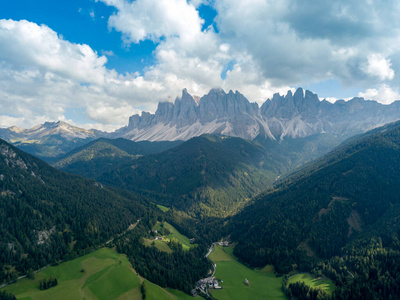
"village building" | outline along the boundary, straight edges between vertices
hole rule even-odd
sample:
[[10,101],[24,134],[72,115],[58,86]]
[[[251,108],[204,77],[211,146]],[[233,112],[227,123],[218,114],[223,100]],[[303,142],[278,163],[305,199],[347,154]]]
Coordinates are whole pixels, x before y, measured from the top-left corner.
[[221,285],[220,287],[217,280],[214,280],[214,284],[213,288],[216,289],[222,289]]
[[193,297],[197,297],[197,293],[196,289],[193,289],[191,292]]

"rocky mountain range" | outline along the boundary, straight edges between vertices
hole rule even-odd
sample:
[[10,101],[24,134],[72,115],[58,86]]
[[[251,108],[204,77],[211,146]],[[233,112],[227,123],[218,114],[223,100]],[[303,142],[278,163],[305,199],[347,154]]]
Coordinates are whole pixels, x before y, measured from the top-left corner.
[[0,129],[0,133],[2,138],[8,140],[23,140],[21,139],[37,140],[47,136],[54,135],[59,135],[64,138],[68,139],[81,138],[79,139],[95,138],[102,134],[102,132],[97,130],[88,130],[74,126],[62,121],[56,122],[45,122],[44,124],[38,125],[30,129],[24,129],[14,126],[8,128],[4,128]]
[[251,141],[258,136],[279,141],[286,138],[293,138],[304,137],[323,133],[351,135],[361,133],[387,123],[400,119],[400,100],[387,105],[361,98],[354,98],[349,101],[339,100],[334,103],[319,99],[317,95],[309,91],[298,88],[294,94],[290,91],[284,96],[276,94],[260,106],[256,103],[252,103],[240,93],[231,91],[226,93],[221,89],[213,89],[201,98],[190,95],[185,88],[181,96],[176,98],[175,102],[160,102],[154,114],[143,112],[141,116],[137,115],[130,116],[128,125],[110,133],[79,128],[60,121],[55,123],[47,122],[30,129],[22,129],[15,126],[8,128],[0,129],[0,138],[10,141],[39,140],[49,136],[56,135],[68,140],[79,139],[89,140],[101,137],[114,138],[120,137],[136,141],[163,141],[186,140],[204,134],[218,134],[243,138]]
[[169,140],[186,140],[206,133],[233,136],[251,140],[260,135],[266,138],[277,140],[288,138],[306,137],[312,135],[323,133],[342,134],[346,135],[360,133],[392,121],[400,119],[400,102],[396,101],[390,105],[384,105],[374,101],[369,101],[362,98],[354,98],[349,101],[340,100],[333,103],[324,100],[320,101],[317,95],[299,88],[294,94],[290,91],[284,96],[276,94],[259,107],[257,103],[250,103],[241,93],[231,91],[227,94],[221,89],[214,89],[199,99],[192,96],[184,89],[181,97],[176,99],[175,103],[161,102],[154,115],[143,111],[142,116],[134,115],[130,118],[128,126],[119,129],[113,135],[137,141],[144,140],[154,141]]
[[59,157],[72,150],[106,134],[106,133],[96,130],[88,130],[74,126],[62,121],[56,122],[45,122],[44,124],[38,125],[30,129],[24,129],[14,126],[7,128],[0,128],[0,137],[21,149],[35,156],[50,162]]

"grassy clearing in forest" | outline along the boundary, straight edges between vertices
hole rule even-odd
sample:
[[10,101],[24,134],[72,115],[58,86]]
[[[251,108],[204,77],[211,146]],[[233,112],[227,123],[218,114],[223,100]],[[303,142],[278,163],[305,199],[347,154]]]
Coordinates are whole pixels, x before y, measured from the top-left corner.
[[291,283],[299,282],[303,282],[307,285],[313,288],[320,288],[322,289],[329,294],[333,292],[335,288],[335,286],[331,280],[323,278],[316,278],[307,273],[302,273],[304,274],[297,274],[290,277],[288,281],[288,285]]
[[[212,294],[215,299],[221,300],[228,299],[232,300],[251,299],[286,299],[286,297],[282,291],[282,277],[277,278],[274,273],[272,266],[268,266],[262,269],[251,269],[238,262],[236,257],[233,254],[233,248],[229,247],[215,246],[213,251],[209,257],[216,265],[216,270],[215,277],[222,280],[220,284],[223,288],[219,290],[212,290]],[[249,282],[249,286],[244,283],[246,277]]]
[[157,206],[161,211],[166,212],[170,210],[169,208],[164,206],[160,205],[157,204]]
[[161,234],[162,230],[162,226],[170,232],[169,234],[165,236],[166,240],[170,240],[173,238],[177,239],[177,240],[182,246],[183,250],[188,250],[196,245],[190,244],[189,238],[181,234],[177,229],[167,222],[162,222],[164,223],[157,222],[157,224],[152,228],[156,230]]
[[145,245],[150,247],[153,246],[153,241],[154,243],[154,247],[155,247],[161,251],[168,253],[172,253],[172,249],[168,246],[166,242],[159,240],[153,240],[145,239],[144,244]]

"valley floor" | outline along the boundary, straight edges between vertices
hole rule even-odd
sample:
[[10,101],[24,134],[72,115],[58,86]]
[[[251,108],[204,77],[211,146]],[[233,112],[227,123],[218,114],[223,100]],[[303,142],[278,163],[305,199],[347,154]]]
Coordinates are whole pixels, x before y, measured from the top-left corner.
[[[211,289],[209,290],[214,298],[219,300],[230,299],[228,300],[259,299],[286,299],[286,297],[283,293],[282,288],[282,277],[276,277],[272,266],[267,266],[262,269],[251,269],[237,261],[237,259],[233,254],[233,248],[229,247],[215,246],[209,257],[216,265],[215,279],[220,280],[219,284],[223,289]],[[244,284],[246,279],[248,280],[248,284]]]

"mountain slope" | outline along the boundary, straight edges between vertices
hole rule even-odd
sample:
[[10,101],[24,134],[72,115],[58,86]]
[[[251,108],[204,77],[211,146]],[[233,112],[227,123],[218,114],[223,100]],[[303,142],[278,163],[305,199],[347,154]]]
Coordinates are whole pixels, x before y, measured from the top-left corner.
[[83,139],[92,138],[101,132],[94,130],[87,130],[74,126],[62,121],[57,122],[45,122],[44,124],[38,125],[30,129],[24,129],[14,126],[5,129],[1,129],[2,132],[6,132],[3,135],[10,139],[14,139],[23,138],[33,140],[37,140],[47,136],[55,135],[59,135],[67,139],[71,139],[78,138]]
[[59,135],[51,135],[42,138],[39,140],[25,140],[27,139],[19,140],[20,139],[8,141],[15,146],[22,150],[39,158],[49,163],[53,162],[61,157],[66,153],[91,141],[93,139],[83,139],[77,138],[71,139],[67,139]]
[[101,138],[91,142],[68,153],[60,160],[53,164],[56,167],[64,171],[81,175],[85,177],[96,179],[103,172],[118,165],[144,155],[152,154],[164,151],[179,145],[182,141],[168,142],[147,142],[149,141],[135,142],[121,138],[115,139],[111,139]]
[[400,123],[394,123],[375,130],[365,135],[352,139],[316,162],[309,165],[284,181],[274,189],[257,197],[253,203],[232,219],[230,229],[232,239],[239,243],[235,249],[235,255],[253,265],[260,266],[269,263],[275,264],[280,272],[288,272],[294,264],[303,264],[307,262],[304,250],[311,256],[329,259],[333,256],[342,254],[346,246],[366,238],[398,235],[400,227],[400,220],[395,214],[400,211],[400,202],[398,196],[400,189]]
[[[336,141],[334,137],[327,134],[321,136],[313,136],[305,138],[289,139],[280,142],[258,138],[252,142],[247,141],[237,138],[226,138],[207,135],[188,141],[180,146],[181,142],[137,142],[121,139],[112,140],[101,138],[73,151],[54,165],[62,170],[98,180],[105,183],[138,191],[152,197],[155,202],[174,206],[179,209],[197,214],[214,215],[226,215],[232,213],[252,196],[270,187],[277,177],[328,151]],[[156,156],[146,157],[150,154],[171,148],[176,145],[180,145]],[[145,157],[136,160],[142,153]]]
[[283,157],[278,153],[268,153],[260,144],[236,138],[231,138],[216,136],[205,135],[190,140],[174,148],[158,154],[145,156],[121,165],[110,171],[100,175],[97,179],[101,182],[154,196],[155,201],[167,205],[172,205],[181,210],[200,215],[208,215],[221,216],[231,213],[249,198],[269,186],[284,169]]
[[87,130],[77,127],[71,125],[61,121],[56,122],[47,122],[41,125],[38,125],[30,129],[22,129],[15,126],[8,128],[0,128],[0,138],[1,138],[11,143],[24,151],[36,156],[49,162],[52,161],[77,147],[81,146],[96,138],[106,135],[106,133],[95,130]]
[[97,245],[126,230],[128,226],[147,214],[144,201],[141,197],[104,186],[99,183],[76,176],[67,174],[51,167],[42,161],[0,140],[0,225],[2,233],[0,237],[0,282],[7,278],[11,278],[30,269],[37,269],[47,264],[79,253],[85,249]]

